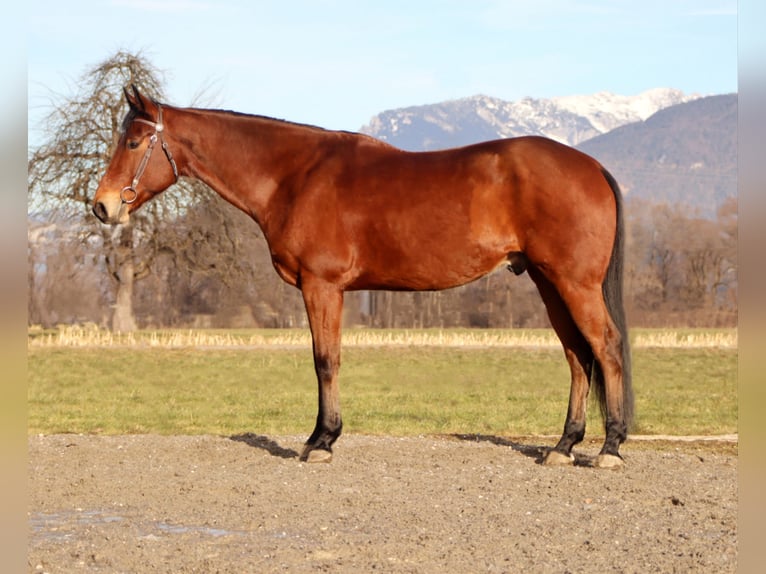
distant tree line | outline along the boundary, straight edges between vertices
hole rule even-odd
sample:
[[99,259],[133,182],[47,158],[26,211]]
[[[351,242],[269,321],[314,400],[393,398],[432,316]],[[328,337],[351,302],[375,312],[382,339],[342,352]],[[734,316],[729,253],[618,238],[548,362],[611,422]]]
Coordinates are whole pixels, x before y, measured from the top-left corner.
[[[48,142],[29,155],[28,323],[47,327],[59,324],[93,323],[120,331],[142,328],[183,327],[302,327],[307,325],[300,292],[282,282],[272,268],[268,248],[256,223],[201,184],[183,180],[135,214],[129,226],[103,227],[90,213],[90,201],[113,148],[125,109],[121,88],[136,81],[158,97],[162,96],[160,75],[141,56],[121,52],[84,75],[77,95],[56,104],[48,119]],[[719,208],[715,219],[705,219],[678,206],[627,201],[627,233],[626,303],[631,326],[735,326],[737,314],[737,200],[729,200]],[[363,292],[346,294],[345,324],[378,327],[418,328],[437,327],[541,327],[549,325],[543,305],[530,278],[500,270],[468,285],[440,292]]]
[[[207,196],[178,217],[166,219],[158,233],[166,247],[159,249],[133,290],[133,311],[137,327],[301,327],[307,325],[300,292],[280,281],[272,267],[267,246],[255,222],[217,197]],[[631,326],[735,326],[737,315],[737,226],[736,203],[733,199],[722,206],[715,220],[698,218],[676,206],[629,203],[627,229],[626,303]],[[518,277],[502,269],[468,285],[440,292],[363,292],[346,295],[346,324],[406,328],[437,327],[547,327],[546,312],[532,282],[524,275]],[[107,259],[103,256],[104,240],[63,225],[46,224],[31,226],[29,246],[29,323],[44,325],[90,322],[109,327],[118,292]]]

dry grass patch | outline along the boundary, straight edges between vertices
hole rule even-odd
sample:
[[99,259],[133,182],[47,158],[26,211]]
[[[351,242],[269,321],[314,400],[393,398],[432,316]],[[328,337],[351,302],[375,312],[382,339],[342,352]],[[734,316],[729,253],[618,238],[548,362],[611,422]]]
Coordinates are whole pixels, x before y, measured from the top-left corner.
[[[133,333],[119,334],[90,325],[80,326],[65,326],[52,330],[30,328],[28,335],[28,347],[60,347],[77,348],[100,347],[194,348],[288,347],[311,347],[310,333],[304,329],[212,330],[176,330],[140,331]],[[351,347],[402,347],[421,346],[479,348],[488,347],[542,348],[560,348],[560,342],[551,329],[436,329],[414,330],[347,329],[343,334],[343,345]],[[632,348],[705,348],[736,349],[738,345],[737,329],[636,329],[631,332]]]

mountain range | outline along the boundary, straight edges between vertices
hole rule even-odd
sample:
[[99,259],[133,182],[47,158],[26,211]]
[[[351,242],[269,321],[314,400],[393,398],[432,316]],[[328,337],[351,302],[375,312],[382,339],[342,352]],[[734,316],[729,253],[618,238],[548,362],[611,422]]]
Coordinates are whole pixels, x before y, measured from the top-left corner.
[[714,217],[717,209],[726,199],[737,196],[737,121],[738,101],[736,93],[702,98],[686,103],[662,109],[642,122],[631,123],[584,142],[576,147],[596,158],[609,169],[618,180],[626,197],[646,199],[655,203],[682,204],[697,210],[701,216]]
[[658,88],[633,96],[625,96],[604,92],[588,95],[542,99],[526,98],[516,101],[507,101],[482,95],[434,104],[385,111],[373,118],[361,131],[406,150],[421,151],[466,145],[486,140],[527,135],[541,135],[576,147],[600,160],[616,176],[627,198],[641,198],[657,203],[682,204],[706,217],[712,217],[725,198],[737,196],[737,94],[704,97],[668,88]]

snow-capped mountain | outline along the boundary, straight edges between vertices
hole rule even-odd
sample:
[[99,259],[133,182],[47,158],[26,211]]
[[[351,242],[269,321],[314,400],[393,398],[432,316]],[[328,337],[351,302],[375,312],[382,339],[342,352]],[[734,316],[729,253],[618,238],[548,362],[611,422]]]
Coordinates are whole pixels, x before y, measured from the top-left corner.
[[[556,98],[552,100],[557,106],[574,114],[587,118],[593,127],[603,134],[623,125],[645,120],[660,110],[680,103],[684,103],[703,97],[699,94],[688,95],[677,89],[663,88],[658,88],[643,92],[634,96],[626,96],[603,92],[585,96],[569,96]],[[580,142],[570,142],[575,144]]]
[[620,126],[646,119],[661,109],[702,97],[696,94],[688,95],[676,89],[661,88],[646,91],[634,96],[626,96],[603,92],[590,95],[569,96],[546,99],[524,98],[517,101],[507,101],[482,95],[434,104],[386,111],[374,117],[361,131],[404,149],[413,150],[430,150],[463,145],[485,140],[526,135],[542,135],[572,145],[576,144],[608,132]]

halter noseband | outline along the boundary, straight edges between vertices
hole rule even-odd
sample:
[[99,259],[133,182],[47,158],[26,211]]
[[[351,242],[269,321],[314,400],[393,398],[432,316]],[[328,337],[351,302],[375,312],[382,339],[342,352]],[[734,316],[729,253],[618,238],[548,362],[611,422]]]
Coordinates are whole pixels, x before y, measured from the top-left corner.
[[132,121],[143,123],[154,127],[155,131],[150,137],[149,144],[133,178],[131,185],[123,188],[120,193],[120,198],[123,203],[127,204],[131,204],[136,201],[138,195],[136,189],[137,185],[145,170],[156,143],[159,137],[163,151],[172,167],[176,182],[178,179],[178,172],[176,164],[162,134],[164,127],[162,120],[162,108],[160,104],[157,104],[158,110],[158,121],[154,122],[141,118],[137,118]]

